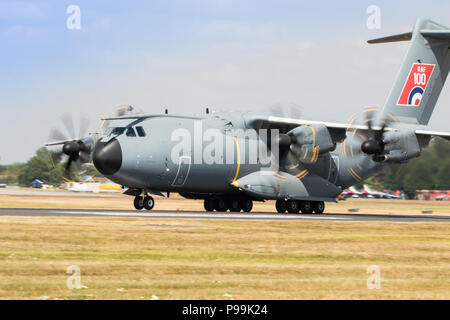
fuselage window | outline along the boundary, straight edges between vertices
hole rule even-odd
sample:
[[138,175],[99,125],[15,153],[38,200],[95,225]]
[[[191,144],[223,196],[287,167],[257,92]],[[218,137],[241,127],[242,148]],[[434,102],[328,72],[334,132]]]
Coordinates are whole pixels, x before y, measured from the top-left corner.
[[132,137],[136,137],[136,134],[133,128],[131,127],[130,127],[127,129],[126,136]]
[[118,127],[114,128],[111,132],[111,135],[119,135],[124,134],[122,133],[126,130],[125,129],[124,127]]
[[144,137],[146,135],[144,130],[143,127],[139,126],[137,126],[136,129],[137,132],[140,137]]

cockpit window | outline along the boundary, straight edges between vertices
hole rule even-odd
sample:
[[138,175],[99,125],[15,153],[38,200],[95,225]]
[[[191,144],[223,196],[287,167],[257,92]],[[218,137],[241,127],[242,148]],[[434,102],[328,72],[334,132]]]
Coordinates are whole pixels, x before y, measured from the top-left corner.
[[136,129],[137,132],[140,137],[144,137],[146,135],[144,130],[143,127],[139,126],[137,126]]
[[125,129],[125,127],[116,127],[111,131],[111,135],[120,135],[124,133]]
[[126,136],[131,137],[136,137],[136,134],[133,128],[131,127],[130,127],[127,129]]
[[[106,134],[110,136],[118,136],[124,134],[122,133],[126,133],[126,136],[131,137],[135,137],[138,135],[140,137],[144,137],[147,135],[146,134],[142,126],[137,126],[135,131],[133,127],[117,127],[109,129],[111,130],[109,134],[107,132]],[[137,131],[137,135],[136,134]]]

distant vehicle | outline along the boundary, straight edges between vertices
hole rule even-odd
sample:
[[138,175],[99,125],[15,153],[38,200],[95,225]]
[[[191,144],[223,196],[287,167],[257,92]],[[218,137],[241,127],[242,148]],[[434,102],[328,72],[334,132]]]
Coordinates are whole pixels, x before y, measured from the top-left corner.
[[30,183],[30,186],[33,188],[42,188],[42,187],[44,184],[45,183],[38,179],[36,179]]
[[445,192],[447,193],[443,192],[439,193],[435,193],[430,195],[431,199],[431,200],[446,201],[450,199],[450,191]]
[[92,192],[92,188],[91,190],[85,183],[71,183],[70,187],[68,189],[69,191],[78,192]]
[[115,193],[119,192],[119,193],[123,191],[121,186],[119,184],[111,183],[94,183],[74,182],[70,182],[67,188],[67,190],[74,192],[84,192],[107,193]]
[[343,197],[346,198],[361,198],[364,196],[362,192],[357,190],[354,186],[352,186],[350,187],[342,193]]
[[123,189],[121,185],[113,183],[103,183],[98,185],[98,192],[103,193],[115,193],[119,192],[119,193],[123,191]]
[[8,186],[5,184],[0,184],[0,188],[5,188]]
[[378,198],[387,199],[401,199],[401,196],[399,195],[386,192],[384,192],[373,190],[366,184],[364,184],[363,187],[364,195],[365,193],[366,197]]

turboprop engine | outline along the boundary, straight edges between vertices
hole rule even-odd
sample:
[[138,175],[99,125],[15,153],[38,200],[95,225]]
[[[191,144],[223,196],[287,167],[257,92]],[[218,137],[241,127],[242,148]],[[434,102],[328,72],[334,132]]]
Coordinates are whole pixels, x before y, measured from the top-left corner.
[[384,133],[383,142],[383,152],[379,154],[374,155],[375,160],[382,162],[394,163],[398,163],[405,162],[420,155],[421,150],[416,134],[412,131],[388,131]]
[[332,151],[336,148],[336,144],[333,140],[327,127],[321,124],[316,124],[309,126],[301,126],[297,127],[285,134],[281,134],[279,141],[280,147],[288,148],[302,163],[315,163],[317,160],[319,155],[325,153]]

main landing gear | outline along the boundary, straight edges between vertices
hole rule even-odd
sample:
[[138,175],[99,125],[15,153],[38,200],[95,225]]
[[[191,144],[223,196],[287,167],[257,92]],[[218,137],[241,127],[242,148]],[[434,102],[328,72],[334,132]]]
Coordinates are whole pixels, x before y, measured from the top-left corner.
[[250,212],[253,207],[253,201],[247,199],[243,200],[239,199],[217,199],[209,198],[204,200],[204,207],[206,211],[211,212],[215,211],[218,212],[226,212],[228,209],[231,212],[239,212],[241,211],[246,212]]
[[322,214],[325,209],[325,203],[321,201],[311,201],[289,200],[277,200],[275,206],[278,213],[285,213],[286,211],[289,213],[297,213],[301,212],[304,214],[312,214],[310,213]]
[[143,196],[139,195],[140,196],[136,196],[134,200],[134,206],[137,210],[141,210],[145,208],[146,210],[150,210],[153,209],[155,203],[153,197],[152,197],[148,195]]

